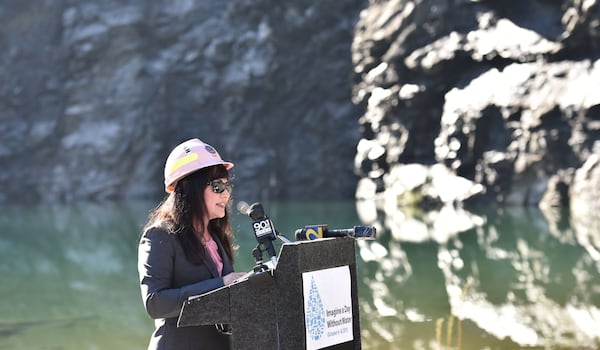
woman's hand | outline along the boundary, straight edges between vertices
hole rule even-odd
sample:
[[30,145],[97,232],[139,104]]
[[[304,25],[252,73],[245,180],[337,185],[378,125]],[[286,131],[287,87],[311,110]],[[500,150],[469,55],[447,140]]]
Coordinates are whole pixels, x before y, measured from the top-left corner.
[[236,281],[238,279],[242,277],[247,274],[244,272],[232,272],[224,276],[223,277],[223,281],[225,286],[229,285]]

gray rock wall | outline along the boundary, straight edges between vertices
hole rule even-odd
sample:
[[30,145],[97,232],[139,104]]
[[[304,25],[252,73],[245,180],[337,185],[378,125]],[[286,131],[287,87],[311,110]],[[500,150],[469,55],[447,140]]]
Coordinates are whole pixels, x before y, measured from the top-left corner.
[[352,161],[359,136],[357,120],[362,110],[351,102],[352,65],[351,60],[352,32],[365,1],[249,1],[179,1],[92,1],[10,2],[0,8],[0,77],[0,202],[28,200],[54,201],[159,196],[162,192],[162,167],[170,149],[185,138],[198,137],[216,147],[224,157],[236,163],[236,197],[250,201],[266,198],[298,199],[317,198],[352,198],[356,182]]
[[[196,136],[217,147],[224,157],[236,163],[236,198],[252,201],[266,199],[369,198],[386,189],[394,196],[412,186],[409,193],[399,194],[403,202],[449,203],[475,197],[502,203],[568,205],[585,185],[574,186],[575,174],[600,148],[600,88],[600,9],[597,1],[452,1],[303,1],[280,2],[267,0],[146,2],[94,1],[84,3],[66,0],[41,3],[9,2],[0,8],[0,77],[0,202],[19,200],[63,201],[68,200],[161,196],[163,163],[169,149],[184,139]],[[597,190],[600,183],[593,172],[583,180]],[[448,183],[460,184],[456,193],[450,193]]]

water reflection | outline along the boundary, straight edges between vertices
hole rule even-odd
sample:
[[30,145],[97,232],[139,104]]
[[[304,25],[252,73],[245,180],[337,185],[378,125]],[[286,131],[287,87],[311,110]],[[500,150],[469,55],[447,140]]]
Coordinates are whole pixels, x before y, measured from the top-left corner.
[[[369,204],[349,202],[329,203],[262,203],[278,230],[292,239],[294,230],[309,224],[328,224],[333,228],[353,227],[363,222],[378,225],[378,238],[374,241],[359,241],[357,250],[362,344],[364,349],[431,349],[600,348],[600,270],[598,230],[589,227],[590,217],[582,224],[562,211],[541,212],[536,209],[511,208],[472,212],[447,208],[437,212],[408,212],[383,214]],[[3,278],[0,284],[0,349],[145,349],[152,326],[143,309],[137,283],[136,251],[139,232],[154,202],[126,203],[89,203],[72,206],[3,206],[0,211],[0,272]],[[249,218],[234,214],[233,221],[239,247],[236,263],[237,270],[250,270],[254,263],[251,252],[256,243]]]
[[[554,210],[550,216],[537,209],[520,207],[489,210],[475,213],[445,208],[439,212],[419,213],[389,212],[379,221],[371,222],[388,230],[388,234],[380,235],[377,242],[359,242],[361,256],[369,272],[363,274],[362,289],[372,291],[372,300],[364,306],[370,327],[363,330],[363,343],[368,344],[365,348],[376,349],[394,342],[410,349],[449,348],[480,349],[484,348],[507,349],[532,347],[539,348],[600,348],[600,261],[597,256],[599,240],[591,235],[592,230],[582,230],[565,211]],[[373,205],[373,203],[359,203],[359,207]]]
[[147,335],[145,331],[148,321],[142,312],[136,280],[137,272],[132,262],[132,254],[136,249],[141,219],[145,218],[146,207],[131,203],[127,205],[119,204],[88,204],[76,206],[3,206],[0,218],[0,270],[3,280],[0,290],[0,348],[13,349],[85,349],[138,348],[146,341]]
[[[148,212],[156,202],[128,202],[124,203],[80,203],[70,206],[13,206],[5,205],[0,208],[0,271],[2,278],[0,285],[0,349],[22,350],[41,349],[145,349],[153,327],[143,308],[139,290],[136,266],[138,238]],[[328,223],[335,229],[359,224],[353,202],[339,203],[301,203],[263,204],[281,232],[291,239],[295,230],[311,223]],[[233,215],[233,224],[239,248],[235,265],[238,271],[250,271],[255,262],[250,251],[257,244],[248,216]]]

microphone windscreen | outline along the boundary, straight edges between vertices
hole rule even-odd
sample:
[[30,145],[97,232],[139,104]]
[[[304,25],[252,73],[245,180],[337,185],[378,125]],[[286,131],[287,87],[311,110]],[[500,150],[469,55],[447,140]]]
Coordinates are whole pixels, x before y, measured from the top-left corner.
[[237,203],[237,208],[238,212],[244,215],[249,215],[250,207],[250,205],[244,201],[241,201]]
[[323,224],[321,225],[308,225],[301,229],[296,229],[295,234],[296,240],[312,240],[324,238],[328,229],[328,224]]
[[374,239],[376,236],[376,231],[375,227],[371,226],[355,226],[354,229],[354,236],[355,238]]

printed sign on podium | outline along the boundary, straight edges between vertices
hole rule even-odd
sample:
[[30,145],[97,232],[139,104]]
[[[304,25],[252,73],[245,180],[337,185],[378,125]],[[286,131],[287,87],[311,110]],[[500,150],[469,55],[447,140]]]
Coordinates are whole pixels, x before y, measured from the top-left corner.
[[349,266],[344,266],[309,272],[302,273],[303,283],[306,339],[308,349],[319,349],[353,340],[352,315],[351,280]]

